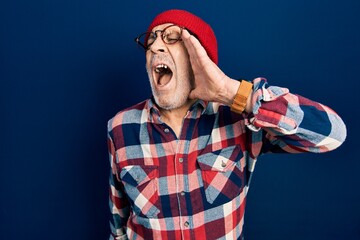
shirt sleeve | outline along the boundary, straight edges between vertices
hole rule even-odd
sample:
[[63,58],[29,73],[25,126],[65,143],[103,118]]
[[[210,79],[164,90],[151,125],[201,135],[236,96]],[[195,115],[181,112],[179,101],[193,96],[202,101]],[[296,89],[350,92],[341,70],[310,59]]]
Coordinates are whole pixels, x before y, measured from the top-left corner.
[[111,168],[109,180],[109,205],[112,218],[110,221],[111,234],[109,240],[127,240],[126,229],[126,225],[129,215],[129,205],[126,197],[124,191],[123,185],[119,179],[119,177],[116,162],[116,153],[113,141],[111,137],[111,131],[108,131],[108,136],[107,138],[110,163]]
[[295,94],[290,93],[288,89],[274,86],[269,86],[265,78],[257,78],[253,81],[254,87],[252,97],[253,111],[249,116],[247,126],[250,130],[252,156],[256,156],[262,153],[271,152],[284,152],[289,153],[312,152],[317,153],[329,151],[338,147],[345,141],[346,135],[346,126],[342,120],[335,111],[324,105]]

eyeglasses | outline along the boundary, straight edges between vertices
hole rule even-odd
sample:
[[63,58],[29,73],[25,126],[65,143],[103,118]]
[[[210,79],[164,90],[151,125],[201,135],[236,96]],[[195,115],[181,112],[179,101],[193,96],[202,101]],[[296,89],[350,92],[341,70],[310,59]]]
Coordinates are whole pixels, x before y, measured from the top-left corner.
[[135,38],[135,42],[145,49],[146,50],[148,50],[153,43],[154,43],[157,37],[157,33],[159,32],[162,40],[166,44],[170,45],[175,43],[179,41],[181,41],[181,37],[183,29],[184,28],[176,25],[170,25],[161,30],[157,30],[153,32],[146,32]]

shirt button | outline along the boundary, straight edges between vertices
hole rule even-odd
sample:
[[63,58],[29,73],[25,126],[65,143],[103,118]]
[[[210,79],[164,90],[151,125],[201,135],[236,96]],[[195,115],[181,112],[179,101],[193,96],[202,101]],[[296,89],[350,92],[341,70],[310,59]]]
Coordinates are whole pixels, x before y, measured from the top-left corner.
[[226,163],[224,162],[223,161],[221,165],[223,168],[226,167]]
[[186,194],[184,193],[186,192],[182,191],[180,192],[181,196],[184,196]]
[[179,158],[179,162],[182,163],[183,162],[183,158]]
[[171,131],[167,128],[165,128],[164,131],[165,133],[169,133]]
[[189,226],[189,222],[187,220],[184,224],[185,227],[188,227]]

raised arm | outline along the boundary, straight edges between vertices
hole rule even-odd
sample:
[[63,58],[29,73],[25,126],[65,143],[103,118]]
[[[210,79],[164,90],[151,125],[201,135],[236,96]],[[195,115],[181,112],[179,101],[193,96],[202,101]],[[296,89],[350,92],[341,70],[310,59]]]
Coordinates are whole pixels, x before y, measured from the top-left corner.
[[[304,152],[322,152],[329,151],[338,147],[346,139],[346,129],[345,125],[339,116],[332,110],[328,107],[324,105],[295,94],[290,93],[287,88],[273,87],[269,87],[265,78],[258,78],[253,81],[253,90],[248,97],[244,115],[247,111],[247,123],[249,130],[250,151],[254,157],[262,153],[269,152],[287,152],[291,153]],[[195,79],[195,87],[190,94],[190,98],[198,98],[207,101],[218,102],[226,105],[231,106],[240,84],[237,80],[232,79],[225,75],[221,70],[207,55],[205,50],[197,39],[185,30],[182,37],[185,45],[188,51]]]
[[[254,91],[251,99],[251,103],[253,110],[249,117],[248,127],[253,131],[251,134],[253,138],[257,133],[262,135],[261,140],[263,143],[260,150],[254,143],[252,147],[252,151],[256,155],[267,152],[288,152],[292,153],[305,152],[313,152],[317,153],[329,151],[335,149],[343,143],[346,137],[346,126],[342,120],[335,111],[324,105],[301,96],[290,93],[288,89],[268,85],[266,79],[262,78],[258,78],[253,81],[254,85]],[[256,138],[260,140],[258,135]]]

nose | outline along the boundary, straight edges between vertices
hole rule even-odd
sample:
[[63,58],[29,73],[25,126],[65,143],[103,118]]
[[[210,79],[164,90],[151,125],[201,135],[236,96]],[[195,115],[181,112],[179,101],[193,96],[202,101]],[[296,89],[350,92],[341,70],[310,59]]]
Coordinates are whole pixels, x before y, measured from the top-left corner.
[[153,52],[155,53],[158,52],[165,52],[167,48],[165,43],[164,42],[162,38],[162,33],[160,32],[156,32],[157,36],[155,40],[151,45],[149,49]]

